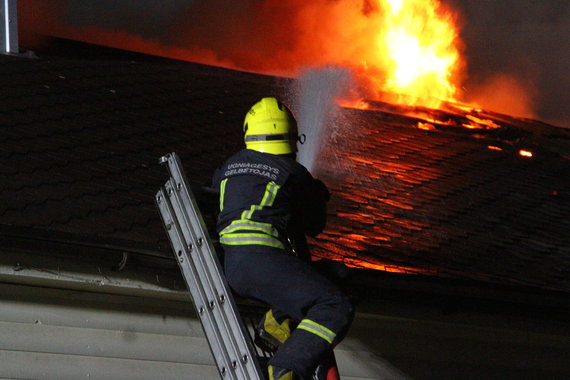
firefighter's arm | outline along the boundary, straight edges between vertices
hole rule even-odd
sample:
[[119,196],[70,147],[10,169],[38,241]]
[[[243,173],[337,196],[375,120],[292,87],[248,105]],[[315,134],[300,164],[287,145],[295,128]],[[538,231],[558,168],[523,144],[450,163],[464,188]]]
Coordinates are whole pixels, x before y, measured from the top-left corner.
[[321,232],[325,229],[327,214],[327,203],[330,198],[330,194],[326,186],[322,181],[315,179],[305,193],[305,200],[304,225],[305,233],[310,236],[314,236]]

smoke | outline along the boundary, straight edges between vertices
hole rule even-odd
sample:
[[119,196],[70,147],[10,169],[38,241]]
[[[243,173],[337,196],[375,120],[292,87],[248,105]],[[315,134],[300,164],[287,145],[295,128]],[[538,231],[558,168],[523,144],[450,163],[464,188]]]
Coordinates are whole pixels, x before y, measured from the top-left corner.
[[[519,112],[519,114],[533,115],[541,120],[564,126],[570,127],[570,109],[567,105],[567,95],[570,89],[570,76],[568,72],[570,65],[570,51],[567,39],[570,34],[570,2],[566,0],[504,0],[500,1],[480,0],[447,0],[463,14],[464,22],[462,36],[466,46],[466,52],[469,64],[469,79],[464,83],[470,98],[475,92],[481,104],[491,105],[489,99],[494,98],[493,109],[506,111],[510,108],[520,109],[525,105],[532,108],[531,112]],[[491,91],[485,91],[481,88],[492,89],[492,82],[499,83],[499,89],[510,88],[501,93],[512,102],[518,100],[519,104],[508,108],[501,104],[504,99]],[[497,73],[508,73],[509,78],[505,78],[505,74]]]
[[27,1],[18,1],[18,23],[19,45],[22,50],[32,49],[34,50],[43,49],[51,44],[51,33],[61,22],[60,20],[65,8],[58,2],[51,2],[36,0],[31,0]]
[[[332,63],[345,65],[356,60],[366,62],[385,59],[374,49],[376,24],[384,11],[376,0],[207,0],[173,0],[158,2],[154,0],[100,0],[96,1],[74,0],[27,0],[19,2],[20,26],[25,38],[20,45],[26,47],[45,41],[37,37],[43,35],[63,37],[152,54],[251,71],[290,76],[298,75],[304,66],[320,67]],[[570,109],[565,98],[570,86],[570,77],[567,73],[570,61],[567,37],[570,33],[570,3],[566,0],[502,0],[440,0],[462,13],[462,34],[468,60],[468,79],[464,84],[467,96],[502,112],[511,109],[521,115],[535,115],[543,120],[570,125]],[[519,95],[519,104],[512,102],[507,106],[501,103],[502,97],[490,102],[496,91],[484,91],[490,83],[499,83],[505,94],[513,94],[513,88]],[[373,76],[379,83],[386,80],[384,71],[368,66],[365,73],[356,71],[355,76]],[[498,73],[508,73],[508,80],[501,74],[497,80]]]
[[183,59],[190,56],[203,63],[222,62],[235,68],[256,71],[295,74],[304,66],[348,62],[356,51],[364,49],[367,42],[363,36],[372,35],[367,20],[378,13],[373,0],[314,0],[309,2],[301,0],[239,0],[171,0],[167,2],[157,2],[153,0],[122,1],[106,0],[91,1],[75,0],[28,0],[20,3],[20,12],[23,16],[25,27],[21,30],[30,30],[47,35],[72,38],[126,48],[134,41],[139,51],[144,40],[155,51],[178,53],[185,52]]
[[[26,28],[47,35],[79,40],[108,46],[249,71],[288,76],[297,76],[304,66],[320,67],[333,63],[338,65],[382,61],[374,47],[378,33],[376,20],[384,16],[376,0],[261,0],[209,0],[160,2],[160,6],[150,0],[114,2],[109,0],[90,2],[79,0],[29,0],[20,5],[24,13],[38,15],[27,23]],[[49,22],[36,23],[34,19],[44,14],[36,12],[36,8],[47,8],[46,2],[57,8],[59,13],[58,17],[51,17]],[[378,83],[384,82],[385,73],[377,67],[369,65],[358,74],[373,76]]]
[[472,85],[471,90],[466,96],[466,101],[481,108],[513,116],[528,118],[536,118],[535,112],[537,96],[535,87],[533,83],[525,83],[513,76],[508,74],[497,74],[488,78],[481,83]]
[[370,19],[379,15],[371,0],[285,0],[246,1],[222,0],[198,1],[180,15],[169,36],[169,42],[179,46],[209,48],[221,59],[231,61],[235,67],[253,71],[285,75],[297,75],[304,66],[321,66],[333,63],[341,65],[353,61],[354,57],[362,57],[370,48],[374,35]]

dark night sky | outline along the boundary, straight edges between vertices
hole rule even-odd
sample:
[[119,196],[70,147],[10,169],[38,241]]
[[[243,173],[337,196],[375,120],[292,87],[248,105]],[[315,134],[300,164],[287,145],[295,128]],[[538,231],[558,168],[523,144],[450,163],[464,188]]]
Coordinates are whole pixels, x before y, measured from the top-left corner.
[[[570,128],[570,111],[566,97],[570,88],[570,0],[442,0],[461,12],[463,25],[461,34],[466,46],[465,52],[468,57],[468,77],[464,88],[475,89],[499,74],[513,74],[528,93],[532,93],[535,114],[538,119]],[[228,23],[256,21],[248,18],[247,7],[252,6],[253,1],[216,0],[207,2],[200,0],[171,0],[158,2],[154,0],[100,0],[96,1],[80,0],[28,0],[28,7],[36,6],[36,14],[48,14],[48,8],[52,6],[59,19],[72,26],[94,26],[105,29],[122,31],[167,44],[172,44],[172,30],[181,21],[180,14],[188,15],[188,24],[194,23],[193,14],[185,13],[190,6],[200,1],[204,4],[216,4],[216,13],[230,15]],[[296,5],[299,0],[291,0]],[[20,8],[27,7],[21,3]],[[202,9],[212,6],[204,5]]]
[[570,127],[570,108],[567,96],[570,91],[570,0],[452,0],[463,11],[464,23],[462,36],[466,43],[471,80],[467,84],[483,80],[496,72],[504,72],[514,74],[535,89],[536,112],[539,118]]

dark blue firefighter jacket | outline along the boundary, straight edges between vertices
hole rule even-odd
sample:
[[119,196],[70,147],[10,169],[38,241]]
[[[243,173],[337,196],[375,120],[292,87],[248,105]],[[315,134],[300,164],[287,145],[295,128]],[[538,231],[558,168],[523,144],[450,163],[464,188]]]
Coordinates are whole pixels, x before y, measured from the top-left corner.
[[298,254],[306,255],[306,247],[305,234],[313,236],[324,230],[326,219],[326,203],[329,197],[328,191],[322,182],[313,178],[306,168],[287,155],[276,155],[244,149],[231,157],[216,170],[213,180],[213,186],[220,189],[220,213],[217,224],[217,230],[222,244],[234,246],[247,245],[268,246],[290,250],[295,249]]

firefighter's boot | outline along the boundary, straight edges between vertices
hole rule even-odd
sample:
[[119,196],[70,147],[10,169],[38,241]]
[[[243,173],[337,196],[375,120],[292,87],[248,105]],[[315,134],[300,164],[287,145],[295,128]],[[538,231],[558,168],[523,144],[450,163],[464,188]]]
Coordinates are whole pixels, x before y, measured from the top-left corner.
[[273,353],[277,350],[279,346],[287,340],[291,334],[291,319],[285,318],[280,321],[276,319],[271,309],[264,315],[264,316],[256,328],[255,333],[255,344],[266,351]]
[[295,379],[294,374],[291,370],[271,365],[269,365],[268,370],[269,376],[269,380],[293,380]]

